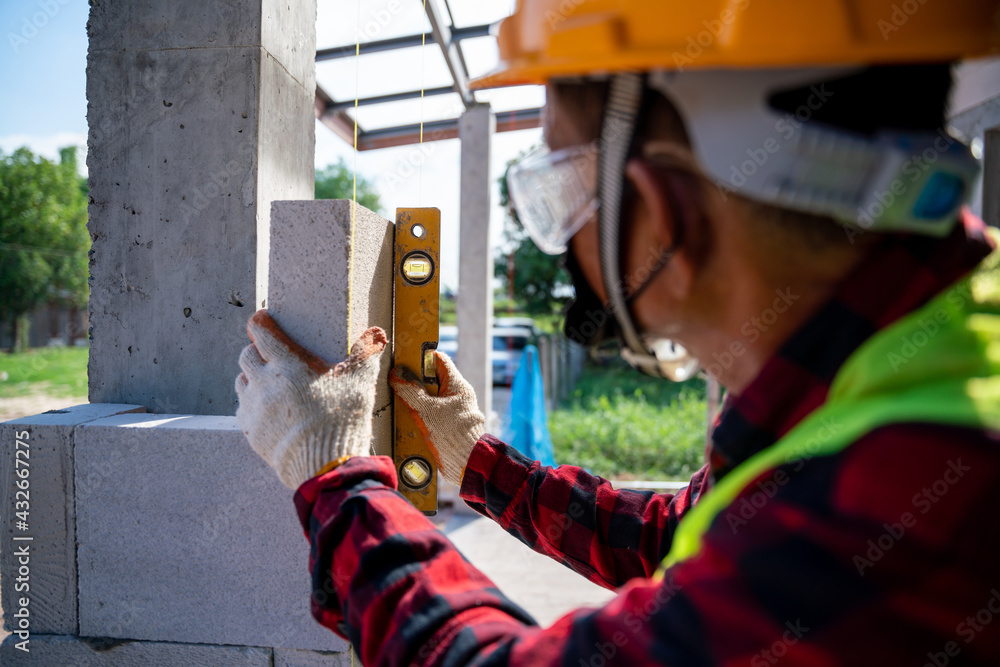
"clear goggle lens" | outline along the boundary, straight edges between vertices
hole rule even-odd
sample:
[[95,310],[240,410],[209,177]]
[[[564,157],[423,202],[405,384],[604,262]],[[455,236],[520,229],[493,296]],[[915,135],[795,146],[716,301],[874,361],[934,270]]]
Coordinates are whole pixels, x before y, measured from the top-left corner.
[[596,143],[553,151],[545,147],[537,148],[511,166],[506,174],[511,202],[523,227],[540,250],[547,254],[556,255],[565,252],[569,239],[600,209],[596,194],[598,166],[598,149]]

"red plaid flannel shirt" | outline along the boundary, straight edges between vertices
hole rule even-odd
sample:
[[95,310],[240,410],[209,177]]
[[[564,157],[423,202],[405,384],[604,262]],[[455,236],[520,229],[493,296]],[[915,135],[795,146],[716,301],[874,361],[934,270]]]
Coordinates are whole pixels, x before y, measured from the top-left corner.
[[393,461],[384,457],[361,457],[301,485],[294,498],[311,547],[312,611],[319,622],[351,640],[365,664],[397,666],[499,664],[603,667],[609,663],[679,665],[909,665],[1000,664],[1000,433],[940,425],[894,424],[870,432],[839,454],[786,464],[760,477],[712,524],[698,555],[669,569],[659,582],[649,578],[668,551],[676,525],[707,486],[780,437],[825,400],[829,385],[844,360],[870,335],[918,307],[973,268],[990,250],[981,222],[968,215],[947,240],[889,237],[844,281],[831,300],[782,346],[743,395],[726,400],[718,419],[707,466],[694,475],[688,488],[676,495],[615,489],[606,481],[573,466],[543,468],[491,436],[483,436],[471,455],[460,493],[467,503],[528,545],[619,594],[604,607],[574,611],[547,628],[539,628],[397,492]]

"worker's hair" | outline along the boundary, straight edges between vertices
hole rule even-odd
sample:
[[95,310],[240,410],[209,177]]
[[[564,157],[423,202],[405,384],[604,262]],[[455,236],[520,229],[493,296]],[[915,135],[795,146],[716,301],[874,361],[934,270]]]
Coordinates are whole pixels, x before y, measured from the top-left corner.
[[[812,121],[838,127],[865,135],[884,129],[935,131],[943,125],[951,81],[951,65],[931,64],[869,67],[851,75],[824,82],[825,88],[831,91],[831,101],[813,116]],[[829,217],[799,212],[745,198],[729,191],[702,187],[703,196],[720,196],[760,230],[752,236],[767,251],[793,244],[799,249],[820,252],[849,245],[852,239],[843,226]],[[573,122],[585,142],[600,138],[603,111],[609,85],[604,81],[575,79],[551,83],[551,89],[562,109],[573,116]],[[658,91],[648,89],[635,138],[635,146],[639,147],[650,141],[671,141],[690,147],[690,141],[679,113],[672,103]],[[702,261],[711,247],[710,231],[699,225],[684,229],[683,245],[696,261]],[[810,94],[809,85],[804,87],[776,92],[769,97],[769,104],[777,110],[800,107],[799,97]]]

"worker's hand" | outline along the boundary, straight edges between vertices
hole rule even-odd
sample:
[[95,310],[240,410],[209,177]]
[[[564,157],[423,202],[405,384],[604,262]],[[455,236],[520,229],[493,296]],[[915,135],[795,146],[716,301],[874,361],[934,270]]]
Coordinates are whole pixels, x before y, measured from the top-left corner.
[[333,367],[292,341],[278,326],[265,310],[259,310],[250,318],[247,329],[253,343],[244,349],[239,360],[242,372],[236,380],[239,408],[236,415],[239,426],[256,452],[274,468],[283,483],[293,489],[312,477],[326,464],[343,457],[370,455],[371,423],[380,358],[386,345],[386,335],[378,326],[366,330],[354,345],[347,359]]
[[403,367],[395,367],[389,375],[389,381],[398,396],[409,408],[436,460],[442,476],[449,481],[460,486],[467,462],[477,441],[485,431],[485,418],[478,408],[476,396],[472,387],[460,374],[449,357],[439,352],[435,352],[437,377],[439,382],[439,393],[437,397],[429,395],[420,380],[412,371]]

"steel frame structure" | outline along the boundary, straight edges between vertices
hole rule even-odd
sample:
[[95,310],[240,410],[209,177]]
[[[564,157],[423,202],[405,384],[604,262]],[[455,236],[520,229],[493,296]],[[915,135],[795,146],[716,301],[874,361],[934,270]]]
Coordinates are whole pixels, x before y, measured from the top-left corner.
[[[424,4],[431,30],[429,34],[420,33],[388,39],[318,50],[316,56],[317,62],[414,47],[424,45],[428,36],[438,44],[452,79],[452,85],[420,90],[412,90],[358,99],[357,106],[366,106],[452,93],[458,94],[466,110],[478,103],[469,87],[469,75],[461,45],[464,39],[488,36],[491,32],[491,25],[479,25],[460,28],[455,26],[447,0],[443,0],[447,16],[441,10],[436,0],[427,0]],[[419,123],[369,130],[357,126],[357,149],[361,151],[413,144],[423,141],[435,141],[459,137],[459,118],[423,122],[423,132]],[[317,83],[314,108],[317,118],[343,140],[353,145],[355,140],[355,121],[346,111],[355,106],[355,100],[335,100]],[[539,127],[541,120],[541,108],[496,113],[496,132],[503,132]]]

